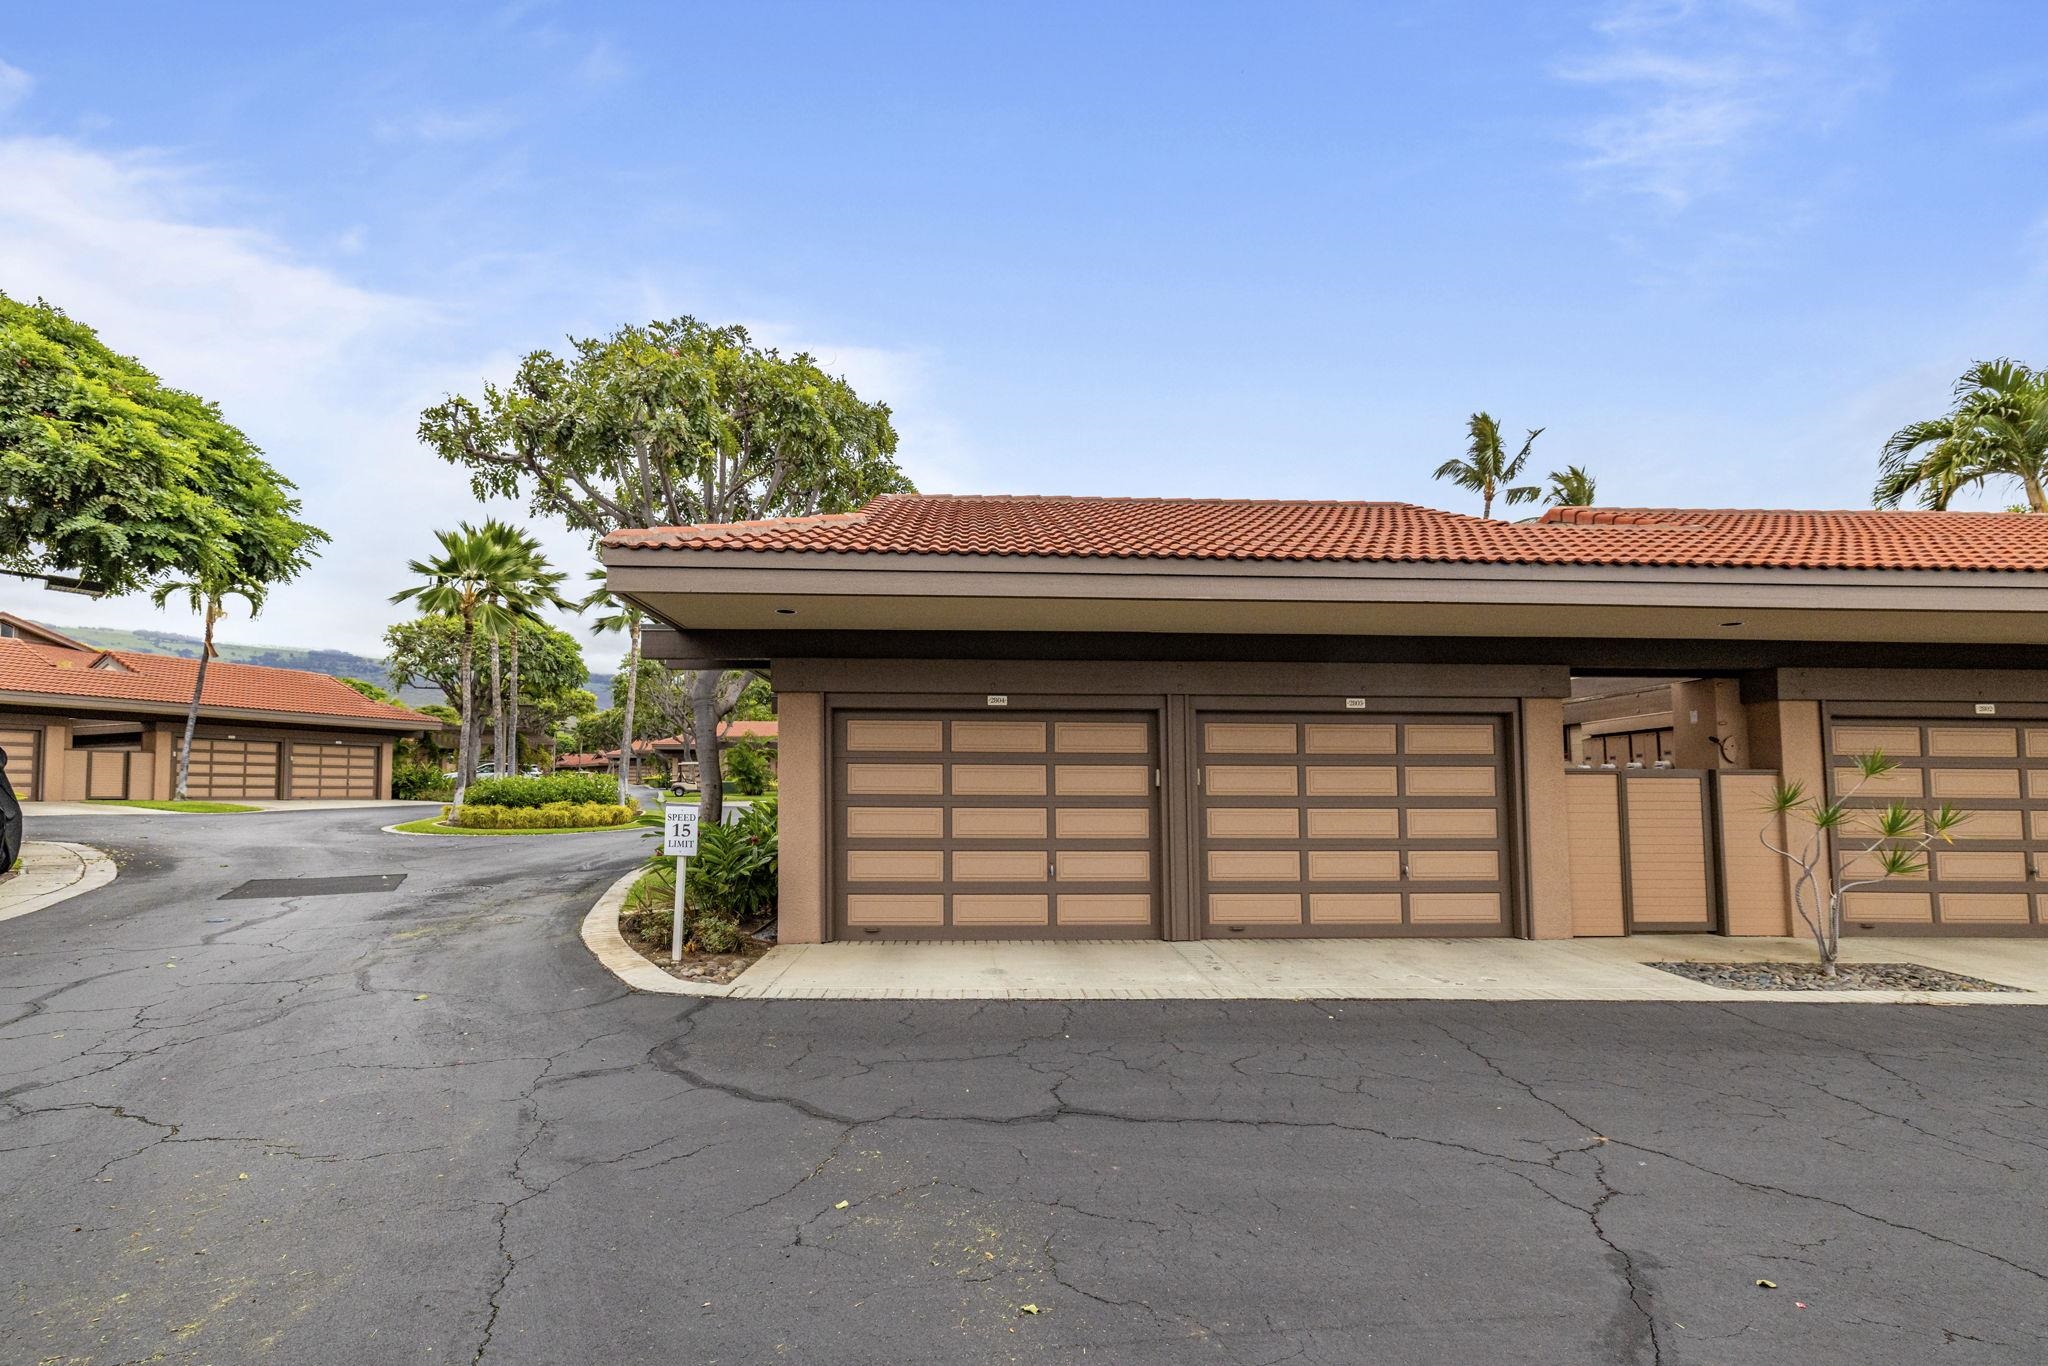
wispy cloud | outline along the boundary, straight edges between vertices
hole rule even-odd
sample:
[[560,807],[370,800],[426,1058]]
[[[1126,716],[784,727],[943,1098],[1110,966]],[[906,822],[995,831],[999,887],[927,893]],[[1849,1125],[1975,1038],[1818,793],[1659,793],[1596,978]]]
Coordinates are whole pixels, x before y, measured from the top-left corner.
[[1796,128],[1824,127],[1877,78],[1874,47],[1866,31],[1854,25],[1816,20],[1793,0],[1623,0],[1594,25],[1598,49],[1561,62],[1554,70],[1558,78],[1606,93],[1609,107],[1579,130],[1586,170],[1603,186],[1648,196],[1676,210],[1733,183],[1745,162],[1776,136]]
[[386,116],[378,121],[374,131],[381,140],[438,143],[465,143],[496,137],[512,130],[519,120],[508,110],[492,108],[461,111],[428,109],[401,116]]
[[632,67],[625,55],[606,39],[600,38],[593,43],[573,68],[576,78],[587,85],[604,86],[615,84],[631,75]]
[[34,78],[25,71],[0,59],[0,113],[7,112],[25,100],[34,87]]

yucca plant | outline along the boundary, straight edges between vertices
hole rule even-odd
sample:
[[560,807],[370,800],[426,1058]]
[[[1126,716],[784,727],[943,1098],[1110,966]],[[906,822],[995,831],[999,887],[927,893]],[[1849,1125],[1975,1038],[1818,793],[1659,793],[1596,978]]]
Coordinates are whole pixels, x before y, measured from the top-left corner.
[[[1815,942],[1824,976],[1836,978],[1846,897],[1853,891],[1888,880],[1915,876],[1925,869],[1927,851],[1937,843],[1950,843],[1967,814],[1946,803],[1932,811],[1922,811],[1897,800],[1882,808],[1857,808],[1849,805],[1868,784],[1891,774],[1899,765],[1879,750],[1855,756],[1856,784],[1830,802],[1809,794],[1802,782],[1778,783],[1765,809],[1781,817],[1801,816],[1813,830],[1800,850],[1781,848],[1770,841],[1768,828],[1758,833],[1762,844],[1794,865],[1794,907]],[[1852,839],[1869,839],[1862,848],[1850,851],[1840,866],[1843,872],[1859,864],[1873,867],[1876,875],[1844,881],[1830,861],[1838,846]],[[1860,834],[1853,830],[1861,817],[1866,821]]]

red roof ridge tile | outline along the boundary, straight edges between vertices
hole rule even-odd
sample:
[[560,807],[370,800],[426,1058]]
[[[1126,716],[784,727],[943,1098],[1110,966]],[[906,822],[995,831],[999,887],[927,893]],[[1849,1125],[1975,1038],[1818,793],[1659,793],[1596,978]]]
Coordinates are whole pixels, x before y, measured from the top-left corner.
[[606,547],[623,551],[702,550],[729,553],[1291,563],[1517,565],[1585,569],[1612,568],[1746,569],[2048,573],[2048,516],[2025,514],[1613,507],[1552,509],[1529,521],[1494,520],[1402,502],[988,494],[896,495],[875,498],[858,513],[697,528],[620,530],[605,538]]

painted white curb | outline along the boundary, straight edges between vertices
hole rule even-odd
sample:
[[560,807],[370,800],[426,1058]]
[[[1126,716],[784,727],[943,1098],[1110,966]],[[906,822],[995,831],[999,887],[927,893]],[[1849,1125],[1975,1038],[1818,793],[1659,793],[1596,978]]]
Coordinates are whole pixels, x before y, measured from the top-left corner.
[[631,888],[646,869],[638,865],[609,887],[580,925],[582,940],[600,963],[634,990],[665,994],[724,997],[730,995],[734,984],[695,982],[674,977],[650,963],[624,940],[617,927],[619,913]]
[[88,845],[47,841],[30,841],[24,845],[18,870],[0,885],[0,922],[34,912],[112,882],[118,873],[114,861],[102,851]]

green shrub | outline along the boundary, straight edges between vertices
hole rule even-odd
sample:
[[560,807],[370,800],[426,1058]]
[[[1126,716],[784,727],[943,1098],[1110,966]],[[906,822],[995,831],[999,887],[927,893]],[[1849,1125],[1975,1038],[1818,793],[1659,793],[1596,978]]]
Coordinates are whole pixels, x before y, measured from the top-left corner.
[[738,824],[702,828],[698,854],[689,861],[688,894],[690,906],[744,923],[763,917],[775,906],[778,868],[778,848],[773,820],[764,821],[752,810]]
[[596,803],[615,805],[621,801],[617,780],[613,775],[590,773],[557,773],[538,777],[510,776],[480,779],[470,784],[464,795],[466,805],[507,808],[533,808],[564,803]]
[[453,796],[453,784],[435,764],[413,762],[395,765],[392,774],[392,797],[399,800],[445,800]]
[[484,806],[472,804],[444,808],[444,823],[464,829],[567,829],[631,825],[639,817],[638,804],[630,801],[622,805],[612,803],[559,801],[532,807]]
[[736,792],[743,795],[759,795],[767,791],[773,777],[773,772],[763,744],[750,740],[740,740],[724,750],[724,774]]
[[745,932],[737,920],[720,912],[712,911],[699,912],[692,910],[688,917],[689,939],[700,951],[714,953],[732,953],[740,950],[745,942]]

